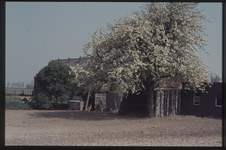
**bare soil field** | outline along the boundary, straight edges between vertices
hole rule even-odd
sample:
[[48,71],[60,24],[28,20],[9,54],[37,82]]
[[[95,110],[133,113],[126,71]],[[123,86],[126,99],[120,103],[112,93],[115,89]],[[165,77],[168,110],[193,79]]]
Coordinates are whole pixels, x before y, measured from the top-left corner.
[[71,110],[6,110],[5,115],[5,145],[8,146],[81,146],[200,146],[204,147],[213,146],[222,147],[222,120],[208,117],[201,118],[201,117],[177,115],[172,115],[167,117],[161,118],[134,117],[130,116],[119,116],[118,113],[84,112]]

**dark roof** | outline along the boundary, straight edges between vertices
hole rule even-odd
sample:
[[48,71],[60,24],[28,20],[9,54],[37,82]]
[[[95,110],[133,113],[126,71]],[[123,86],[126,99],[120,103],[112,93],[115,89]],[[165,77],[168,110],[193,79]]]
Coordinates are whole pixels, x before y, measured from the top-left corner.
[[84,66],[86,63],[87,65],[87,63],[89,59],[90,58],[83,58],[79,57],[81,58],[75,58],[61,59],[58,58],[58,60],[53,60],[55,61],[62,62],[69,66],[77,66],[77,64]]
[[214,84],[222,84],[222,82],[211,82]]

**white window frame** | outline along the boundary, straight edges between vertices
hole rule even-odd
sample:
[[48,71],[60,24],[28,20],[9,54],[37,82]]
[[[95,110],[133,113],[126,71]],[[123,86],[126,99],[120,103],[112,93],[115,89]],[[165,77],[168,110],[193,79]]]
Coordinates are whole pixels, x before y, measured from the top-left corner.
[[[197,96],[195,92],[194,94],[193,99],[193,105],[195,105],[199,106],[200,105],[201,97],[202,96]],[[199,101],[197,101],[196,97],[197,98],[199,98]],[[199,102],[199,104],[195,104],[197,103],[195,102]]]
[[220,99],[222,100],[222,93],[220,92],[216,92],[215,95],[215,107],[222,107],[222,105],[217,105],[217,100]]
[[[217,102],[218,98],[215,98],[215,107],[222,107],[222,105],[217,105]],[[219,97],[219,99],[220,99],[220,98]],[[221,97],[221,99],[222,99],[222,98]]]

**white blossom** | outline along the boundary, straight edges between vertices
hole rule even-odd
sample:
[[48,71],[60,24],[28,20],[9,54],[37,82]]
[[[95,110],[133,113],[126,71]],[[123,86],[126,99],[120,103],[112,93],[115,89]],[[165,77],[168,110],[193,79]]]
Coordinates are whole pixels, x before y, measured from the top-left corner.
[[[80,86],[85,86],[87,91],[104,85],[108,85],[112,83],[117,83],[124,87],[122,93],[131,90],[135,93],[138,89],[135,86],[145,83],[145,82],[156,83],[160,81],[165,77],[180,79],[181,82],[186,82],[190,83],[189,89],[196,89],[202,85],[202,79],[206,79],[209,72],[207,69],[208,67],[204,65],[199,56],[200,51],[205,51],[203,47],[207,45],[205,38],[206,34],[201,22],[203,20],[207,20],[200,10],[195,9],[197,3],[150,3],[141,8],[140,12],[134,12],[132,16],[123,18],[116,20],[114,24],[107,24],[107,28],[101,28],[99,33],[97,32],[92,35],[90,40],[84,47],[85,58],[86,57],[90,58],[87,65],[77,72],[75,82],[78,82]],[[82,77],[78,77],[78,73],[83,73]]]

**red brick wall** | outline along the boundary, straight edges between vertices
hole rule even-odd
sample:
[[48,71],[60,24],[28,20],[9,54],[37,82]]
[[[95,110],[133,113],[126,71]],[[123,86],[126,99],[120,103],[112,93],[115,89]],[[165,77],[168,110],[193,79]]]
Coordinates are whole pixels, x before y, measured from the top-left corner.
[[182,89],[181,96],[181,114],[184,115],[190,115],[203,116],[207,116],[222,117],[222,107],[215,107],[215,92],[222,92],[222,83],[216,83],[210,87],[209,87],[205,89],[209,92],[207,93],[201,93],[200,100],[200,105],[193,105],[193,98],[194,92],[192,91],[187,91],[186,89],[187,95]]

